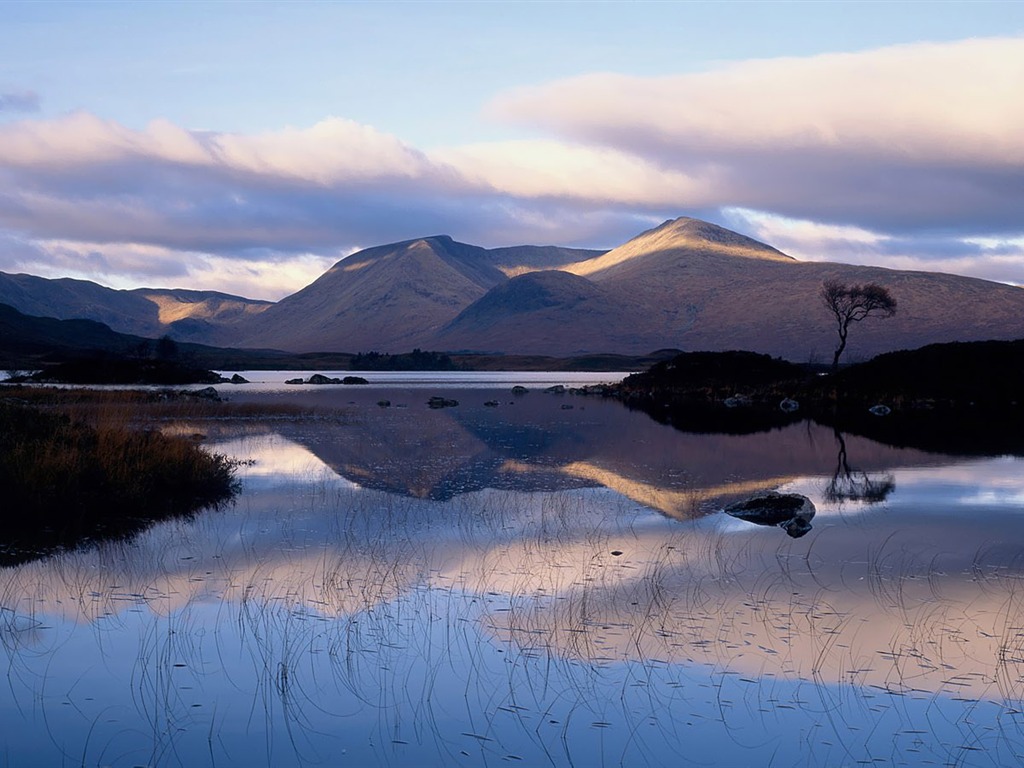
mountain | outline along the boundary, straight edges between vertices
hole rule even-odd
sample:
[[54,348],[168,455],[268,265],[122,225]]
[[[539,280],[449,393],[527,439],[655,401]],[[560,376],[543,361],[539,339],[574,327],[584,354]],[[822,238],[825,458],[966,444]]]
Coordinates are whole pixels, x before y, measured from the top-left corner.
[[619,279],[659,270],[678,268],[697,268],[717,265],[724,260],[730,260],[737,267],[750,266],[751,262],[762,261],[786,263],[799,263],[794,259],[770,246],[748,237],[702,220],[685,217],[681,217],[644,232],[624,244],[598,257],[588,259],[566,266],[564,270],[598,280]]
[[216,342],[223,329],[244,321],[271,306],[272,302],[249,299],[217,292],[179,289],[152,289],[116,290],[88,281],[65,278],[52,280],[25,274],[9,274],[0,272],[0,303],[7,304],[27,315],[51,317],[59,319],[90,319],[105,324],[117,332],[147,337],[171,336],[176,339],[209,343]]
[[631,345],[634,326],[643,323],[643,308],[592,281],[564,271],[546,270],[522,274],[496,286],[462,312],[438,333],[433,346],[453,351],[491,352],[512,349],[518,354],[544,355],[556,348],[558,356],[569,356],[609,349],[620,349]]
[[866,320],[851,327],[845,362],[893,350],[914,348],[937,342],[1024,339],[1024,289],[955,275],[795,260],[771,246],[707,222],[685,217],[665,222],[608,252],[543,246],[484,249],[439,235],[366,249],[341,260],[310,285],[274,304],[208,292],[154,290],[116,291],[85,282],[0,274],[0,298],[26,313],[97,319],[120,331],[153,337],[167,333],[177,339],[228,346],[304,352],[407,352],[413,349],[565,357],[609,353],[640,356],[662,348],[714,351],[744,349],[797,361],[829,361],[836,343],[835,322],[819,300],[822,282],[833,279],[847,284],[877,283],[888,289],[899,304],[895,318]]
[[507,283],[509,274],[552,264],[576,263],[604,252],[550,247],[524,247],[489,250],[455,241],[448,236],[440,235],[367,249],[343,259],[306,288],[282,300],[244,325],[244,332],[234,339],[240,346],[257,345],[296,351],[320,350],[402,352],[418,347],[436,348],[438,331],[489,290]]
[[836,340],[834,321],[818,299],[823,281],[831,279],[850,284],[874,282],[888,288],[899,304],[896,317],[883,320],[871,318],[852,327],[845,360],[864,358],[886,351],[917,347],[934,342],[1024,338],[1024,289],[972,278],[824,262],[800,262],[763,243],[703,221],[685,218],[664,222],[612,251],[564,267],[564,272],[593,285],[592,297],[603,296],[608,304],[597,312],[598,301],[563,303],[556,312],[550,306],[513,310],[503,298],[504,286],[497,287],[460,313],[439,335],[437,348],[461,348],[516,353],[536,350],[537,340],[545,338],[547,355],[578,354],[586,349],[638,354],[666,345],[688,350],[746,349],[799,361],[830,359]]
[[534,271],[549,270],[563,270],[570,265],[583,263],[601,256],[606,252],[593,250],[552,246],[515,246],[491,249],[487,251],[489,261],[509,278]]

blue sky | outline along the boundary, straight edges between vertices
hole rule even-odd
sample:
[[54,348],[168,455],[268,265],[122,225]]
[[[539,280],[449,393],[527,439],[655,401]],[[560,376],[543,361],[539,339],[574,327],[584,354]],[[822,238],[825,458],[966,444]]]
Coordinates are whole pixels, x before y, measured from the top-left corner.
[[274,298],[303,286],[335,260],[360,247],[440,232],[486,246],[538,242],[611,247],[668,216],[699,215],[759,237],[795,256],[964,273],[1024,284],[1024,179],[1024,87],[1024,3],[631,2],[578,3],[73,3],[0,3],[0,184],[0,270],[91,278],[111,286],[182,285]]

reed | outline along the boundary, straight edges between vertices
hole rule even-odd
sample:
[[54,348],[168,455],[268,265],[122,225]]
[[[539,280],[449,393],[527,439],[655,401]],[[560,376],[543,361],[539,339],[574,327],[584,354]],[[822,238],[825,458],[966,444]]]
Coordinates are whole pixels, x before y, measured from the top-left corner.
[[229,499],[235,491],[234,466],[228,458],[207,452],[188,438],[164,435],[155,430],[132,427],[122,414],[91,424],[62,413],[9,402],[0,402],[0,487],[4,488],[5,502],[0,513],[4,531],[0,543],[0,563],[20,561],[40,552],[98,536],[111,537],[133,533],[150,521],[175,514],[183,514]]

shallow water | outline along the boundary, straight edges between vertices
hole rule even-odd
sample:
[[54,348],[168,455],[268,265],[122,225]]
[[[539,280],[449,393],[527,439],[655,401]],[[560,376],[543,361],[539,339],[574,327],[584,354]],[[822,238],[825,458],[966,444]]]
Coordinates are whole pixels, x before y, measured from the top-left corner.
[[[167,425],[204,433],[212,449],[252,461],[241,469],[244,490],[233,507],[155,526],[132,541],[107,543],[0,571],[0,640],[6,678],[0,694],[0,765],[484,765],[515,761],[528,765],[1018,765],[1024,752],[1024,612],[1020,555],[1024,548],[1024,475],[1019,457],[959,457],[891,447],[808,423],[754,435],[695,435],[675,430],[609,401],[565,395],[445,388],[443,381],[378,387],[229,390],[236,401],[304,403],[311,417]],[[804,493],[818,505],[811,532],[800,540],[720,513],[729,502],[772,487]],[[459,407],[431,411],[424,403],[432,393],[459,399]]]

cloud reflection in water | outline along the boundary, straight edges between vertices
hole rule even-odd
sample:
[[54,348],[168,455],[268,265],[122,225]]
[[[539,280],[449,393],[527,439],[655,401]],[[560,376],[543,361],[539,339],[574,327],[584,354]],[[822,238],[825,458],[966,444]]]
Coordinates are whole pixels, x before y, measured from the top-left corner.
[[[802,426],[754,436],[689,436],[645,420],[623,424],[594,404],[555,440],[529,430],[530,451],[507,441],[519,418],[542,429],[541,402],[510,417],[504,430],[487,430],[489,413],[425,414],[423,425],[452,449],[446,469],[435,451],[405,453],[407,466],[389,456],[378,418],[416,418],[366,415],[366,424],[329,429],[287,425],[278,432],[220,439],[215,448],[257,459],[244,473],[244,491],[233,509],[155,526],[131,543],[109,543],[0,572],[0,636],[10,681],[0,694],[5,749],[15,763],[37,754],[83,756],[91,764],[115,753],[139,762],[206,761],[301,765],[343,754],[362,764],[480,764],[512,755],[532,764],[677,764],[679,755],[748,765],[771,753],[779,763],[840,763],[883,756],[914,765],[923,759],[1011,765],[1024,737],[1018,707],[1024,691],[1024,610],[1019,553],[1024,545],[1024,515],[999,514],[964,500],[992,493],[1007,501],[1019,486],[1019,459],[958,460],[848,440],[850,465],[893,475],[896,486],[880,505],[829,504],[821,497],[836,459],[831,434]],[[818,493],[814,531],[799,541],[712,512],[722,498],[786,480]],[[536,470],[566,485],[541,492],[528,483]],[[449,490],[435,496],[416,492],[425,477]],[[607,442],[603,416],[630,441]],[[465,491],[445,479],[454,465]],[[345,467],[362,472],[359,491]]]

